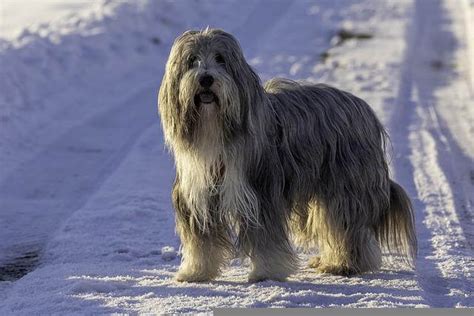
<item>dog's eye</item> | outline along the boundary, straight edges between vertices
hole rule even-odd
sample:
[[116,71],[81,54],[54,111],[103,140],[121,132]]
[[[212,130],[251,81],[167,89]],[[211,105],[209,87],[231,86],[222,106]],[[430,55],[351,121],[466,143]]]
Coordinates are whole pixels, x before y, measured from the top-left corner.
[[197,61],[197,57],[193,55],[191,55],[188,59],[188,68],[192,68],[196,65]]
[[215,61],[220,64],[225,64],[225,61],[222,55],[221,54],[217,54],[215,57]]

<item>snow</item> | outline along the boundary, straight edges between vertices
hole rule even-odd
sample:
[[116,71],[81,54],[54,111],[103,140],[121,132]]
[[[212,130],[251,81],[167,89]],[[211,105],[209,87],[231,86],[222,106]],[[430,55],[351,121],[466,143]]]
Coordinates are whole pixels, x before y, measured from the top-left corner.
[[[473,307],[473,274],[474,129],[472,125],[474,110],[472,19],[474,3],[464,0],[460,6],[449,0],[431,1],[416,0],[390,1],[362,0],[324,1],[200,1],[143,0],[139,1],[101,1],[82,6],[76,13],[72,3],[64,14],[52,20],[52,9],[37,12],[40,25],[18,20],[27,29],[0,42],[0,241],[0,277],[8,280],[0,282],[0,314],[71,314],[173,312],[201,312],[221,307]],[[217,280],[198,284],[177,283],[172,278],[180,263],[179,242],[174,231],[174,218],[170,197],[174,171],[172,159],[164,148],[161,129],[156,111],[156,95],[169,49],[175,36],[189,28],[203,28],[207,25],[224,28],[239,37],[246,56],[264,80],[277,76],[327,83],[349,91],[367,100],[390,131],[393,147],[391,158],[393,175],[408,191],[414,201],[419,242],[419,253],[416,271],[407,271],[395,263],[386,263],[380,272],[349,278],[318,274],[304,266],[286,282],[246,283],[248,264],[235,259]],[[4,271],[26,260],[33,270],[18,280]],[[367,39],[342,39],[337,35],[341,30],[372,35]],[[15,10],[7,11],[10,18],[17,14]],[[304,262],[310,254],[301,253]]]
[[70,15],[76,14],[86,10],[93,5],[93,1],[81,0],[70,0],[66,1],[56,0],[38,0],[34,1],[30,0],[3,0],[0,4],[0,38],[7,39],[13,39],[21,33],[25,27],[42,24],[45,25],[64,18]]

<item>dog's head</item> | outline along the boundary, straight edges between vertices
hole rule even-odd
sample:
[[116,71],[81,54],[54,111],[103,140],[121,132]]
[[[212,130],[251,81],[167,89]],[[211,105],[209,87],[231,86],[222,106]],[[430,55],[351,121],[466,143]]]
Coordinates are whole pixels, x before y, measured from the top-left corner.
[[202,31],[187,31],[175,40],[167,63],[159,94],[159,109],[165,133],[166,142],[172,145],[178,142],[182,144],[193,145],[199,137],[199,130],[211,125],[217,129],[215,133],[222,136],[224,142],[230,139],[242,131],[246,130],[252,106],[258,103],[263,94],[259,78],[246,62],[239,44],[233,36],[221,30],[215,29],[206,29]]

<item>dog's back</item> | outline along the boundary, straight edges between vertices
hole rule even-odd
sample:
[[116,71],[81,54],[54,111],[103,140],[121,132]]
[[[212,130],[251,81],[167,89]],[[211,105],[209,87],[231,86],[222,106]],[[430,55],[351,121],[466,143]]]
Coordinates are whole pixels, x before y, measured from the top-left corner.
[[[372,187],[380,187],[383,192],[384,203],[388,205],[388,168],[385,157],[385,150],[386,132],[370,107],[367,103],[351,94],[323,84],[307,84],[284,79],[273,79],[265,84],[265,91],[275,114],[276,128],[270,137],[274,140],[280,150],[289,177],[293,175],[298,176],[301,186],[293,189],[299,192],[307,192],[309,182],[318,188],[318,195],[327,195],[335,192],[333,186],[345,185],[360,187],[364,191],[363,184]],[[291,181],[293,188],[296,181]],[[341,181],[347,178],[347,183]]]
[[[385,246],[390,250],[396,250],[412,258],[416,249],[412,209],[408,198],[402,188],[390,179],[385,154],[386,132],[373,111],[365,101],[347,92],[322,84],[300,83],[284,79],[273,79],[265,84],[265,90],[275,116],[275,129],[269,137],[278,151],[285,173],[286,193],[290,205],[295,208],[299,229],[295,234],[306,243],[319,245],[323,257],[323,264],[318,267],[321,271],[339,274],[350,274],[377,269],[381,264],[379,246]],[[324,258],[324,250],[331,256]],[[333,244],[328,246],[328,239]]]
[[382,125],[369,105],[361,99],[349,93],[324,84],[316,84],[304,83],[278,78],[269,81],[265,84],[264,88],[277,116],[278,123],[287,130],[292,131],[295,127],[299,129],[308,127],[310,132],[321,133],[321,137],[326,138],[330,141],[345,141],[362,142],[367,136],[371,136],[379,147],[383,149],[387,135]]

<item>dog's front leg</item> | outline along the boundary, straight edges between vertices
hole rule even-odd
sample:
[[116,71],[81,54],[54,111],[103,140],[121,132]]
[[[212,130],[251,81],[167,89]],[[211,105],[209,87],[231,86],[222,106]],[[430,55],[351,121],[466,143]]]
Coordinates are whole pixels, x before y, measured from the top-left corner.
[[178,272],[175,277],[177,281],[184,282],[200,282],[212,280],[219,275],[223,266],[226,261],[225,249],[216,243],[211,237],[201,234],[193,234],[191,235],[186,232],[184,234],[180,234],[182,243],[182,261]]
[[179,187],[175,184],[173,192],[173,201],[176,213],[176,217],[177,231],[180,237],[182,245],[182,262],[175,278],[179,282],[201,282],[211,280],[218,276],[232,251],[232,244],[230,241],[228,229],[224,223],[218,223],[214,220],[204,229],[195,222],[179,191]]
[[239,239],[242,249],[251,259],[251,271],[248,277],[249,282],[260,282],[268,279],[271,280],[283,281],[297,269],[298,263],[297,257],[288,238],[284,223],[273,222],[266,225],[268,226],[252,227],[248,227],[240,230]]

